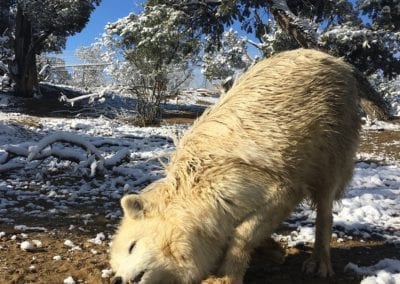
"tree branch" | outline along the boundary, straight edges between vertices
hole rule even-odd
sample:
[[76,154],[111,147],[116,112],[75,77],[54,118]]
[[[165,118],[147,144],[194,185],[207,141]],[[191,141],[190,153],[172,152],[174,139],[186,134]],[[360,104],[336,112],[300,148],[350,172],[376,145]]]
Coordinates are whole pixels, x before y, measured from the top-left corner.
[[267,2],[270,6],[271,11],[279,27],[294,38],[298,42],[301,47],[306,48],[314,48],[318,47],[315,32],[311,30],[311,27],[307,27],[309,28],[308,33],[305,29],[305,25],[309,25],[310,24],[304,21],[302,23],[299,18],[291,12],[287,4],[286,0],[267,0]]
[[[126,148],[121,149],[114,154],[106,158],[103,157],[98,149],[91,143],[85,140],[81,137],[70,133],[62,133],[60,132],[46,137],[41,140],[34,146],[28,148],[20,146],[8,145],[5,149],[6,153],[1,156],[0,165],[0,173],[20,168],[24,168],[27,162],[34,160],[43,160],[52,156],[63,160],[67,160],[75,162],[79,164],[79,168],[85,168],[89,167],[91,171],[91,176],[95,175],[97,170],[110,169],[120,164],[130,156],[130,151]],[[80,146],[89,152],[89,157],[74,150],[57,147],[48,147],[55,142],[65,142]],[[25,157],[27,160],[13,159],[16,157]]]
[[81,137],[70,133],[59,132],[48,136],[39,141],[36,146],[30,147],[28,156],[27,160],[30,161],[36,157],[40,152],[48,146],[56,142],[61,141],[76,144],[86,149],[90,154],[94,154],[100,161],[104,160],[97,148],[92,145],[92,144],[85,140]]

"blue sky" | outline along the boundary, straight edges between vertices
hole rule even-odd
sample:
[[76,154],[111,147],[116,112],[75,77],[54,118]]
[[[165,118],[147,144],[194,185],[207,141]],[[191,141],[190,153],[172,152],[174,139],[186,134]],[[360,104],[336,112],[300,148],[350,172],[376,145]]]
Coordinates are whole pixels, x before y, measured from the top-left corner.
[[127,0],[102,0],[101,4],[95,10],[91,15],[90,19],[88,23],[84,29],[79,33],[75,35],[68,38],[65,50],[62,57],[65,57],[66,61],[69,62],[73,61],[74,53],[77,48],[84,46],[88,46],[92,43],[103,33],[105,25],[110,22],[114,22],[119,19],[126,16],[131,12],[135,11],[136,12],[140,10],[140,4],[143,1]]
[[[75,53],[76,49],[83,46],[89,46],[104,32],[104,28],[107,23],[114,22],[119,19],[126,16],[132,12],[138,13],[141,9],[142,5],[146,0],[102,0],[100,6],[97,7],[91,15],[89,21],[84,29],[79,33],[67,38],[66,49],[56,57],[61,57],[68,64],[73,64],[80,63],[80,60],[76,58]],[[249,53],[253,55],[258,54],[258,51],[253,47],[249,45]],[[199,67],[195,72],[195,78],[199,77],[199,80],[204,80],[200,73]],[[238,29],[240,26],[234,26],[233,29]],[[239,31],[239,33],[244,35],[244,31]],[[196,84],[201,85],[200,81]]]
[[[85,28],[79,33],[67,38],[66,48],[59,57],[62,57],[67,63],[72,64],[78,61],[74,55],[77,48],[84,46],[88,46],[91,44],[104,32],[104,28],[107,23],[114,22],[119,19],[126,16],[132,12],[138,13],[141,9],[141,5],[146,1],[142,0],[102,0],[101,4],[93,12]],[[248,50],[252,54],[258,53],[251,45]],[[233,26],[236,30],[239,27]],[[239,31],[239,33],[244,35],[244,33]]]

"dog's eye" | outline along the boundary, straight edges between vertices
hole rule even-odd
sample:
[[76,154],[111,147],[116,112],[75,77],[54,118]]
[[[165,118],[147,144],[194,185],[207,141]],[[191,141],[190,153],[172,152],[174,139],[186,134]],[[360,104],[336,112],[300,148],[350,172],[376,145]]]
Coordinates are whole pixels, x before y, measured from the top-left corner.
[[131,254],[131,253],[134,248],[136,244],[136,242],[134,242],[130,245],[129,250],[129,254]]

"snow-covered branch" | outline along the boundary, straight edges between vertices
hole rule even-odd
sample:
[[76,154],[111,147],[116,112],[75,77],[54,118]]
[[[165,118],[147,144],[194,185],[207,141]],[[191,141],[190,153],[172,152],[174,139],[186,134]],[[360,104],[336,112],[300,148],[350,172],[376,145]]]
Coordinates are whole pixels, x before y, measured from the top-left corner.
[[100,92],[82,95],[77,97],[71,98],[71,99],[66,96],[65,94],[61,93],[62,94],[59,100],[62,102],[64,101],[72,105],[73,106],[75,102],[81,101],[82,100],[89,99],[89,101],[90,103],[94,101],[95,99],[99,99],[105,96],[106,95],[108,95],[108,89],[106,88]]
[[[48,157],[53,156],[64,160],[68,160],[76,162],[80,162],[86,160],[86,156],[82,154],[77,152],[70,149],[59,148],[55,147],[47,147],[44,152],[43,150],[40,154],[35,155],[35,157],[31,160],[42,160]],[[16,156],[28,157],[30,154],[29,149],[18,146],[10,145],[6,147],[6,151],[10,154]]]
[[36,157],[41,151],[50,145],[58,141],[72,143],[83,147],[87,150],[89,154],[93,154],[100,160],[105,159],[101,155],[97,148],[87,141],[80,136],[69,133],[63,132],[59,132],[46,137],[39,141],[37,145],[29,147],[29,154],[27,160],[30,161]]
[[10,161],[4,164],[0,164],[0,173],[2,173],[17,169],[26,167],[25,166],[25,163],[24,163],[20,161]]
[[263,50],[263,43],[258,43],[252,40],[247,38],[246,41],[249,44],[253,46],[261,51]]
[[[35,144],[23,143],[19,145],[6,145],[5,150],[0,157],[0,173],[9,171],[15,169],[26,167],[26,164],[34,160],[43,160],[49,157],[55,157],[61,160],[66,160],[76,162],[81,169],[88,168],[90,169],[90,176],[95,176],[97,172],[107,169],[111,169],[130,157],[130,151],[126,147],[118,151],[113,155],[105,157],[93,143],[91,143],[82,137],[71,133],[63,132],[59,132],[45,137]],[[66,148],[62,146],[52,145],[58,142],[65,142],[82,148],[88,153],[86,155],[75,149],[71,148]]]
[[104,167],[108,168],[112,168],[112,167],[121,163],[122,163],[123,160],[128,158],[130,153],[130,151],[126,148],[124,148],[115,153],[113,156],[105,158],[104,161]]

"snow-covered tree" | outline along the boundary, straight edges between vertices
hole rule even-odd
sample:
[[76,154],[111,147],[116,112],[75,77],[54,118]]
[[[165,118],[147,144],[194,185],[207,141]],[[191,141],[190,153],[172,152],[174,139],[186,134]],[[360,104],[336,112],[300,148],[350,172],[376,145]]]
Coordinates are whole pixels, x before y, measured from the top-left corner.
[[221,48],[215,52],[207,52],[203,55],[202,64],[202,72],[208,80],[221,80],[233,75],[238,72],[245,69],[250,66],[253,61],[248,54],[247,49],[247,38],[239,36],[237,32],[231,29],[224,33],[221,42]]
[[[198,50],[198,43],[191,29],[188,29],[186,23],[189,19],[183,12],[165,5],[156,6],[145,6],[143,11],[138,14],[131,14],[106,27],[106,34],[102,40],[114,50],[114,56],[123,56],[126,61],[124,65],[126,69],[122,77],[128,72],[130,77],[129,84],[129,89],[138,99],[137,108],[142,124],[157,123],[161,115],[161,103],[170,92],[172,87],[180,84],[175,79],[171,85],[171,74],[184,74],[181,80],[185,80],[190,64]],[[114,68],[114,72],[121,68]]]
[[385,76],[389,78],[400,73],[398,50],[399,50],[399,37],[400,7],[399,1],[385,0],[344,0],[340,1],[324,0],[257,0],[247,1],[243,0],[229,1],[207,0],[148,0],[152,5],[167,4],[176,9],[190,15],[192,20],[188,26],[194,30],[194,34],[199,33],[208,35],[208,49],[213,51],[221,48],[223,35],[226,28],[238,23],[245,32],[252,33],[259,42],[251,43],[261,49],[265,56],[287,49],[302,47],[309,48],[321,48],[335,55],[343,57],[368,75],[379,69],[383,71]]
[[375,30],[361,24],[355,25],[351,22],[348,22],[334,27],[321,34],[320,41],[321,45],[330,50],[330,52],[338,56],[343,56],[360,70],[369,75],[370,75],[381,69],[386,77],[391,78],[400,73],[400,60],[398,56],[398,50],[400,50],[400,33],[392,32],[385,30]]
[[60,51],[65,45],[66,37],[74,34],[82,29],[88,21],[90,14],[100,2],[100,0],[83,0],[79,1],[73,0],[11,0],[4,4],[2,8],[11,11],[10,15],[11,19],[7,28],[13,36],[12,40],[14,49],[14,58],[8,63],[7,72],[16,84],[16,91],[18,95],[25,96],[31,96],[38,91],[38,80],[36,62],[36,55],[46,51]]

